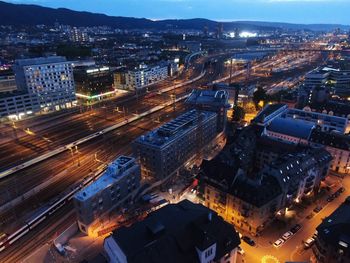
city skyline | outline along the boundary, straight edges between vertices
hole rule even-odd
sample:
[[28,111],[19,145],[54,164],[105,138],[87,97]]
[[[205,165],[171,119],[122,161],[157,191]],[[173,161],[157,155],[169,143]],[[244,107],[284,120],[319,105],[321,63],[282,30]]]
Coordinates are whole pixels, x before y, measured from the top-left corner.
[[[350,7],[350,1],[338,0],[333,1],[327,0],[260,0],[256,1],[248,0],[221,0],[215,1],[207,0],[203,1],[195,0],[147,0],[142,2],[134,0],[129,1],[123,0],[111,1],[113,0],[102,0],[103,4],[97,4],[90,1],[87,3],[81,0],[73,1],[63,0],[59,1],[47,0],[11,0],[5,2],[20,4],[33,4],[56,8],[68,8],[73,10],[93,12],[106,14],[112,16],[143,17],[155,20],[170,19],[205,18],[218,21],[240,21],[244,20],[274,22],[281,22],[305,24],[337,24],[350,25],[350,19],[346,12]],[[151,10],[148,6],[152,6]],[[334,16],[335,12],[338,16]]]

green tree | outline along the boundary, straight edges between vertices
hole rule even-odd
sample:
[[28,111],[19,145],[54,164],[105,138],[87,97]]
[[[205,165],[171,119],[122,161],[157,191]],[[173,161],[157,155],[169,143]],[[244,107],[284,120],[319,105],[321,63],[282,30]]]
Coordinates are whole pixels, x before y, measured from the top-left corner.
[[258,84],[257,89],[253,94],[253,101],[255,105],[256,110],[260,109],[259,108],[259,102],[262,101],[265,103],[267,97],[266,95],[266,91],[259,85]]
[[243,108],[239,106],[234,106],[233,108],[232,117],[232,121],[239,122],[243,120],[245,116],[245,112]]

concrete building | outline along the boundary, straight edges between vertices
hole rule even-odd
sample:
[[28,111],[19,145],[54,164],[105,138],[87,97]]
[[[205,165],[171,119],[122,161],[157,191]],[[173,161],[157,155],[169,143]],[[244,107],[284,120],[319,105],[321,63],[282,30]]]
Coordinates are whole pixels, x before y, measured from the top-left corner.
[[175,119],[155,130],[147,134],[140,137],[133,142],[133,147],[135,155],[139,158],[141,165],[142,175],[146,177],[152,177],[160,179],[165,179],[172,175],[187,162],[192,158],[201,152],[204,147],[209,145],[217,135],[217,114],[212,112],[192,110],[183,114]]
[[333,159],[331,165],[331,170],[337,173],[346,174],[350,174],[350,135],[344,135],[334,132],[323,132],[317,129],[312,132],[310,139],[311,145],[321,145],[325,146],[328,152],[332,155]]
[[350,249],[349,251],[350,243],[350,197],[347,197],[344,203],[339,206],[331,215],[325,218],[322,222],[316,229],[317,235],[316,239],[315,244],[312,249],[313,253],[311,257],[311,262],[316,263],[345,263],[350,262]]
[[227,91],[221,90],[214,91],[206,90],[193,90],[189,97],[187,99],[185,103],[188,107],[196,110],[214,112],[217,114],[217,131],[220,132],[226,131],[225,130],[227,119],[227,110],[230,106],[228,103],[228,95]]
[[115,73],[114,82],[115,87],[119,89],[134,90],[138,90],[158,82],[167,78],[168,76],[168,63],[161,63],[154,66],[148,66],[142,63],[138,68],[131,70],[124,71]]
[[125,156],[121,156],[112,162],[102,176],[97,180],[83,189],[74,196],[74,204],[77,216],[78,225],[80,230],[88,235],[92,235],[93,233],[103,221],[106,217],[109,211],[127,206],[131,199],[136,193],[139,188],[141,176],[140,167],[134,158]]
[[17,120],[38,112],[43,112],[56,111],[61,109],[70,108],[76,105],[75,88],[72,67],[70,63],[63,57],[56,57],[46,57],[30,59],[24,59],[16,60],[14,68],[17,90],[9,94],[5,94],[0,97],[0,118],[8,118],[12,120]]
[[48,57],[44,58],[24,59],[16,60],[14,67],[18,92],[21,93],[29,94],[29,96],[36,96],[39,101],[41,111],[53,111],[71,107],[76,104],[75,89],[72,67],[70,63],[63,57]]
[[288,111],[288,106],[285,104],[268,104],[262,109],[252,121],[252,123],[254,123],[265,127],[271,123],[275,118],[280,117],[287,109]]
[[237,250],[240,243],[240,239],[238,234],[232,226],[227,223],[215,213],[209,209],[199,204],[194,204],[187,200],[185,200],[177,204],[170,204],[150,214],[141,222],[137,222],[130,227],[123,227],[117,230],[110,236],[105,239],[104,244],[104,249],[109,258],[109,262],[114,263],[137,263],[141,262],[146,263],[164,262],[171,263],[188,262],[210,263],[235,263],[237,259]]
[[11,74],[1,74],[0,77],[0,94],[7,93],[11,93],[17,90],[16,82],[15,80],[15,76]]

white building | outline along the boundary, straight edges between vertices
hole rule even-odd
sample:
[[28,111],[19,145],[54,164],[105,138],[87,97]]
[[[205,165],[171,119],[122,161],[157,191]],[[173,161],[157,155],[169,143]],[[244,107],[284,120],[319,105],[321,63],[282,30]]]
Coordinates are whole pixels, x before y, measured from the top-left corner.
[[33,114],[37,112],[43,112],[56,111],[61,109],[70,108],[76,105],[75,87],[71,63],[67,61],[64,57],[52,57],[16,60],[14,67],[17,88],[17,92],[12,94],[0,97],[0,114],[1,118],[7,117],[15,120],[20,119],[29,114]]
[[162,63],[155,66],[151,67],[144,64],[141,65],[137,68],[133,70],[130,70],[126,72],[120,72],[116,73],[115,80],[115,87],[120,89],[133,90],[137,90],[148,86],[163,80],[168,77],[168,63]]

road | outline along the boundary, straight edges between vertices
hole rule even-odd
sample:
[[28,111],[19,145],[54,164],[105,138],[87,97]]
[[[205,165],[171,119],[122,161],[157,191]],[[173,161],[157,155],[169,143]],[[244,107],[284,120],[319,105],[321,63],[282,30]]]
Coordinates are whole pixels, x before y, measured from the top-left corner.
[[[290,212],[293,216],[292,220],[286,225],[277,222],[263,232],[259,238],[253,237],[253,238],[257,243],[257,247],[252,247],[242,241],[241,247],[245,250],[245,256],[241,257],[240,262],[253,263],[264,263],[263,258],[269,256],[273,256],[275,260],[271,259],[265,263],[281,262],[282,263],[290,261],[299,262],[309,262],[312,249],[305,249],[302,242],[313,236],[315,232],[316,228],[322,221],[322,219],[330,215],[350,194],[350,177],[346,177],[342,179],[330,175],[327,180],[329,185],[333,185],[332,190],[326,194],[321,196],[318,200],[308,205],[306,204],[295,210],[291,210]],[[282,236],[286,232],[296,223],[302,224],[302,228],[279,248],[275,248],[272,243]],[[329,203],[326,200],[329,194],[336,191],[341,185],[347,190],[333,201]],[[324,208],[319,213],[315,214],[310,220],[306,218],[318,204]]]

